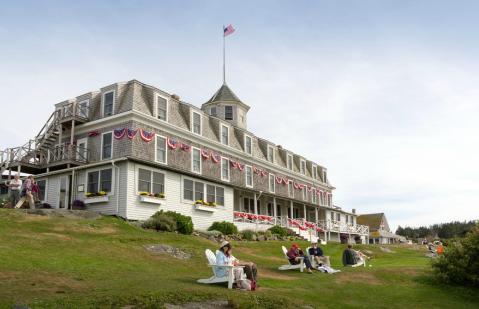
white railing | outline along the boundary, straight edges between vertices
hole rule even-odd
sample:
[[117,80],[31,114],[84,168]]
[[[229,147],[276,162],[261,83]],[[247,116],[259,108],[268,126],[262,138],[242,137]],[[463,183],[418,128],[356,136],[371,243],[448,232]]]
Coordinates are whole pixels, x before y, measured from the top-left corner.
[[255,223],[262,224],[275,225],[275,221],[276,221],[274,217],[266,215],[256,214],[235,211],[234,214],[234,222]]
[[320,220],[322,221],[318,221],[318,226],[324,230],[334,232],[346,233],[351,234],[355,234],[368,235],[369,233],[369,227],[364,225],[360,225],[356,224],[356,225],[345,223],[339,221],[333,220]]

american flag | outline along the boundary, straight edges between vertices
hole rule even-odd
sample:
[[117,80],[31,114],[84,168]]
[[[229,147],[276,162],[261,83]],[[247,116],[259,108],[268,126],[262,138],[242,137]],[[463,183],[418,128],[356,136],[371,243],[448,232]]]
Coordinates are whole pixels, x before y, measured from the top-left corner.
[[225,37],[233,33],[235,30],[231,24],[229,25],[228,26],[223,28],[224,33],[224,37]]

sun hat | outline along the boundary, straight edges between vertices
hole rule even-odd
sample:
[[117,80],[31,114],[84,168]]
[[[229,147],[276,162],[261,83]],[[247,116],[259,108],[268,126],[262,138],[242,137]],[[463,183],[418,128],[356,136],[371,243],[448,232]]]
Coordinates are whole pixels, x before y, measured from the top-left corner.
[[228,241],[225,240],[221,242],[220,248],[222,248],[230,244]]

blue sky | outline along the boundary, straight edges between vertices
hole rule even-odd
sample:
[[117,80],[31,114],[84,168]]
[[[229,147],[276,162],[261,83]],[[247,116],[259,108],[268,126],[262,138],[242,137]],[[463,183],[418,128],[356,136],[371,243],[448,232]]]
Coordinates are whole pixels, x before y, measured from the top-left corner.
[[336,186],[335,203],[347,209],[356,208],[360,213],[385,212],[392,225],[414,225],[479,218],[477,186],[479,182],[479,123],[476,119],[479,111],[478,43],[477,38],[479,1],[366,1],[244,1],[233,3],[222,1],[24,1],[3,1],[0,13],[0,83],[2,112],[10,116],[0,122],[0,148],[20,145],[37,133],[52,111],[53,104],[115,82],[136,79],[179,95],[183,100],[199,106],[211,96],[221,84],[221,25],[232,23],[238,31],[227,39],[227,82],[239,97],[252,107],[249,116],[249,129],[255,133],[320,163],[328,168],[331,181]]

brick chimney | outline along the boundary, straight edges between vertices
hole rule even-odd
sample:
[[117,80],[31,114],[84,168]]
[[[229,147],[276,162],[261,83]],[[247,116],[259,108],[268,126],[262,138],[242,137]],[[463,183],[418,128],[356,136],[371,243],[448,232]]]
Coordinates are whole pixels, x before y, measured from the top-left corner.
[[355,214],[356,214],[356,209],[352,209],[352,213]]

